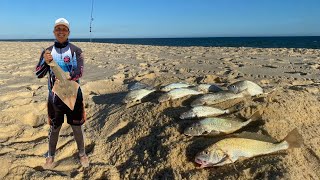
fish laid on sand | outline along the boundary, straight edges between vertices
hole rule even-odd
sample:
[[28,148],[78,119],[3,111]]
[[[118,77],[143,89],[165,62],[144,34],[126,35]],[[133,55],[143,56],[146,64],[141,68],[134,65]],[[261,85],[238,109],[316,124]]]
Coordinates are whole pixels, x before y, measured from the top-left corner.
[[172,100],[180,98],[191,95],[196,95],[201,94],[204,92],[200,92],[192,89],[186,88],[180,88],[178,89],[174,89],[166,93],[159,97],[158,101],[160,102],[169,101],[167,100]]
[[64,72],[60,66],[53,60],[48,64],[54,73],[54,74],[57,79],[55,82],[53,87],[52,90],[72,111],[74,109],[75,103],[77,98],[78,90],[80,86],[77,82],[73,81],[68,79],[69,75],[69,72]]
[[185,83],[172,83],[170,84],[165,86],[159,89],[161,90],[159,91],[168,92],[174,89],[185,88],[192,86],[192,85]]
[[243,91],[237,94],[234,93],[230,91],[223,91],[219,92],[210,94],[206,94],[194,100],[191,104],[192,107],[203,105],[212,105],[230,100],[234,99],[241,98],[248,96],[250,96],[250,95],[247,91]]
[[220,87],[216,85],[212,84],[199,84],[197,87],[199,91],[201,91],[205,93],[211,92],[215,93],[213,92],[219,92],[224,90]]
[[264,93],[262,88],[257,84],[251,81],[245,80],[241,81],[239,81],[232,84],[231,84],[227,87],[229,91],[232,91],[234,93],[238,93],[242,92],[246,90],[251,96],[259,95]]
[[252,122],[260,119],[261,117],[260,112],[258,111],[251,116],[249,120],[242,122],[238,120],[234,120],[222,118],[206,118],[197,122],[193,124],[184,131],[184,134],[190,136],[213,135],[228,134],[229,134],[234,132],[238,130]]
[[225,114],[229,114],[242,109],[244,105],[241,103],[239,103],[225,110],[213,107],[207,106],[198,106],[194,107],[190,110],[181,114],[180,117],[180,119],[190,119],[195,118],[210,117],[217,116]]
[[297,129],[293,129],[287,136],[284,140],[278,143],[274,143],[256,140],[252,139],[240,138],[228,138],[221,140],[210,146],[203,151],[197,154],[195,158],[196,163],[200,164],[200,167],[223,166],[222,165],[233,163],[240,159],[244,158],[248,158],[261,155],[264,155],[287,149],[300,147],[302,145],[303,141],[302,137],[299,133]]
[[145,97],[156,90],[152,89],[153,90],[145,89],[135,89],[137,90],[133,90],[128,93],[123,100],[123,102],[127,104],[132,104],[130,105],[141,103],[141,100]]

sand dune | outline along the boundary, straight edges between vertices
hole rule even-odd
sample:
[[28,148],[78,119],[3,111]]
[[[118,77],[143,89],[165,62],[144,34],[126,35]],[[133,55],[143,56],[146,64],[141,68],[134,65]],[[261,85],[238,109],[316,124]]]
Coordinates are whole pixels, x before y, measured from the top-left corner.
[[[215,179],[219,178],[240,179],[319,179],[320,155],[320,120],[320,62],[320,50],[309,49],[239,48],[179,47],[105,44],[99,43],[75,43],[85,51],[85,69],[81,84],[84,93],[87,121],[85,125],[86,139],[86,149],[92,165],[84,170],[78,161],[76,145],[70,127],[64,122],[57,148],[56,167],[51,170],[45,170],[41,167],[45,161],[44,155],[47,150],[47,140],[48,129],[46,111],[47,87],[47,79],[37,79],[34,74],[34,68],[38,61],[42,48],[51,45],[51,42],[0,42],[0,116],[1,120],[0,127],[0,178],[7,179],[21,178],[26,179],[191,179]],[[190,103],[195,96],[181,98],[177,100],[160,103],[156,100],[164,93],[157,91],[149,96],[140,104],[128,108],[121,102],[128,92],[129,84],[139,82],[155,88],[175,82],[184,82],[192,84],[209,83],[218,85],[224,88],[231,83],[244,79],[253,81],[263,87],[266,92],[273,90],[270,94],[258,97],[242,99],[246,104],[245,108],[230,116],[247,118],[258,109],[262,111],[262,121],[251,125],[237,132],[250,132],[271,137],[278,141],[282,140],[292,129],[297,128],[305,140],[300,149],[292,149],[269,155],[242,160],[235,163],[236,170],[232,165],[215,168],[198,169],[194,161],[195,154],[224,137],[186,137],[182,132],[192,121],[179,119],[180,114],[190,109]],[[227,108],[241,100],[218,104],[218,107]]]

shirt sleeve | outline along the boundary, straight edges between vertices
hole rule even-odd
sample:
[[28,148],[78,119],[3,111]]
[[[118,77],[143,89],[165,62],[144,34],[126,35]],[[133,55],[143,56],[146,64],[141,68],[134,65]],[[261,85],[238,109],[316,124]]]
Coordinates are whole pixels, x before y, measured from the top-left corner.
[[41,54],[39,61],[36,67],[36,74],[37,78],[43,78],[49,70],[50,69],[49,64],[48,66],[45,62],[45,60],[43,56],[45,51],[44,50]]
[[77,81],[81,76],[82,78],[84,63],[84,56],[82,50],[79,48],[74,52],[75,54],[77,65],[72,71],[71,74],[71,79],[75,81]]

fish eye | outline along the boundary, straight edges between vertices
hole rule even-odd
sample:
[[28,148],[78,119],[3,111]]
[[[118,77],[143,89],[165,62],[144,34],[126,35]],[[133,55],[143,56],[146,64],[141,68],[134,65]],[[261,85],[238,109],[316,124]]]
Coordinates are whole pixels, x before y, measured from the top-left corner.
[[193,127],[189,128],[192,130],[193,130]]
[[208,155],[208,151],[205,151],[205,154]]

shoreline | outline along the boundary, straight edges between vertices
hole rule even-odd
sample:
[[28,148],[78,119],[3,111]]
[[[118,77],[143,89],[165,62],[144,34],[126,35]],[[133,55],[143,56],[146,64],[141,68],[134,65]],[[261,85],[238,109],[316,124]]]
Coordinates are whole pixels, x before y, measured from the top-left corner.
[[[320,41],[320,36],[258,36],[238,37],[233,37],[169,37],[161,38],[163,37],[153,38],[149,37],[145,38],[92,38],[94,39],[86,38],[70,38],[71,42],[86,42],[101,43],[124,44],[141,45],[164,46],[190,47],[194,46],[205,47],[236,47],[267,48],[285,48],[308,49],[320,49],[319,43]],[[5,42],[52,42],[55,40],[50,38],[46,39],[0,39],[0,41]]]

